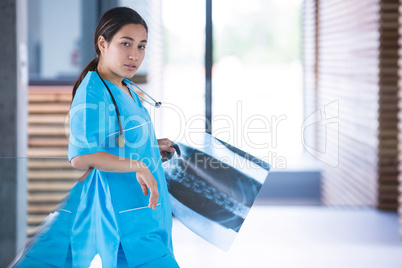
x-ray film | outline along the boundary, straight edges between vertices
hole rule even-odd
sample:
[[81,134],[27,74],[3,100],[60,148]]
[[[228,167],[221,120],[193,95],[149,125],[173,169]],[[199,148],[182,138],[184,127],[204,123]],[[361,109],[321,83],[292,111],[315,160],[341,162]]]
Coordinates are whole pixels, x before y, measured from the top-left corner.
[[269,173],[270,165],[259,159],[206,133],[191,136],[191,142],[183,142],[177,143],[179,149],[170,160],[163,163],[169,190],[173,214],[184,225],[202,238],[225,251],[229,249],[241,227]]

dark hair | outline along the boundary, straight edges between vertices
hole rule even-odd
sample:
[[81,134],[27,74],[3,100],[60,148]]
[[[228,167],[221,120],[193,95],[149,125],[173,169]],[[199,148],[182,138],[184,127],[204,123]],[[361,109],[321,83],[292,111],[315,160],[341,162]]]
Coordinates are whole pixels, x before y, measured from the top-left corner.
[[94,71],[98,64],[99,59],[100,55],[100,50],[98,46],[98,37],[103,36],[107,42],[110,42],[116,33],[124,26],[128,24],[138,24],[143,25],[148,34],[148,28],[146,23],[140,15],[135,11],[129,8],[125,7],[115,7],[105,12],[99,21],[96,28],[94,37],[94,41],[95,51],[97,55],[84,69],[78,78],[74,85],[72,93],[72,98],[73,100],[77,89],[84,78],[89,71]]

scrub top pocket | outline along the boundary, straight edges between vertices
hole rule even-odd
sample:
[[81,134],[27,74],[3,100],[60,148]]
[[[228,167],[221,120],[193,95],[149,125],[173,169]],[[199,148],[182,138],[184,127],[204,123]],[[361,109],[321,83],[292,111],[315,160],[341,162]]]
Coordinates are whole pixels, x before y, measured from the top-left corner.
[[144,234],[149,233],[154,233],[164,229],[164,224],[163,226],[164,218],[162,204],[158,203],[155,210],[147,206],[135,207],[127,210],[119,211],[119,216],[122,224],[121,227],[121,235],[125,236],[134,233]]
[[125,253],[127,251],[126,258],[131,265],[140,265],[157,258],[170,252],[169,248],[166,246],[169,236],[166,230],[166,225],[164,215],[163,203],[159,203],[154,210],[145,206],[137,207],[121,211],[118,214],[121,222],[120,226],[122,247]]

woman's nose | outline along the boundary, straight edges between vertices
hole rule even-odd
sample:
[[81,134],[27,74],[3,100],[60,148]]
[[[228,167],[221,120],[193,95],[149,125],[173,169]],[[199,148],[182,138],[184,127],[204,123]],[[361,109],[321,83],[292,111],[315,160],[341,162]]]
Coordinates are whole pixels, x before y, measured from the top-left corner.
[[129,56],[129,60],[138,60],[138,54],[140,54],[136,51],[132,51],[134,52],[131,52]]

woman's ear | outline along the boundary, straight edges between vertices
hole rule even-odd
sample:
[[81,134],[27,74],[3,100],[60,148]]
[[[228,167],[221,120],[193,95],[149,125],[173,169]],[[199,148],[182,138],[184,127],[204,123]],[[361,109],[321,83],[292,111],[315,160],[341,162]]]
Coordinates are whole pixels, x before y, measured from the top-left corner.
[[100,50],[100,51],[102,55],[105,51],[107,42],[103,36],[99,36],[98,38],[98,42],[97,42],[99,50]]

